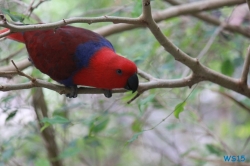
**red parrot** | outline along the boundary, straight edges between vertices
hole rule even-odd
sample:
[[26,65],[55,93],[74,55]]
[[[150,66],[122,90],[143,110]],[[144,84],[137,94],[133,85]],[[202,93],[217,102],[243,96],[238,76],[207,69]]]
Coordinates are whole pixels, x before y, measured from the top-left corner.
[[[104,94],[107,98],[112,96],[111,90],[115,88],[124,88],[133,92],[137,91],[138,85],[137,68],[134,62],[116,54],[112,44],[106,39],[100,35],[89,30],[71,26],[63,26],[53,30],[35,30],[23,32],[14,32],[6,37],[20,42],[25,43],[29,56],[30,61],[34,64],[34,66],[42,72],[50,76],[54,80],[66,86],[71,88],[71,93],[66,95],[69,97],[76,97],[77,95],[76,88],[77,90],[77,85],[81,85],[94,87],[106,90]],[[9,30],[8,29],[0,30],[0,34]]]

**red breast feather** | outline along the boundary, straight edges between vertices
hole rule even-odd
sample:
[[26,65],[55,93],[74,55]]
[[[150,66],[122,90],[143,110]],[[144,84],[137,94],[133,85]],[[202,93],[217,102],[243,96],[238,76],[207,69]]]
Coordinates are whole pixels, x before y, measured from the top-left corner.
[[94,54],[90,61],[90,65],[86,68],[84,68],[75,74],[73,78],[74,83],[78,85],[82,85],[91,86],[99,88],[108,89],[120,88],[124,88],[129,77],[136,73],[137,73],[137,68],[135,64],[131,61],[123,57],[118,55],[110,49],[105,47],[98,51]]

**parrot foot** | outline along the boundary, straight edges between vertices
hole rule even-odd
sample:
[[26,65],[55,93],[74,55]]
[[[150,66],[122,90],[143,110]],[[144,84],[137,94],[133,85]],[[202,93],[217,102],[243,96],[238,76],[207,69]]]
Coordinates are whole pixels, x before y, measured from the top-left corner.
[[72,98],[76,98],[77,96],[77,86],[75,85],[68,87],[71,89],[70,93],[66,94],[66,97]]
[[104,96],[108,98],[112,97],[112,91],[110,90],[104,90]]

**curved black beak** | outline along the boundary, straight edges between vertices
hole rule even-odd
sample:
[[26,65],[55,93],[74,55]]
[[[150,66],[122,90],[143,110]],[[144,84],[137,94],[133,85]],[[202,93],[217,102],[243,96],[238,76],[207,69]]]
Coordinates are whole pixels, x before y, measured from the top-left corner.
[[125,87],[124,88],[128,90],[132,90],[132,94],[133,93],[137,90],[139,82],[139,80],[137,74],[136,73],[134,74],[129,78]]

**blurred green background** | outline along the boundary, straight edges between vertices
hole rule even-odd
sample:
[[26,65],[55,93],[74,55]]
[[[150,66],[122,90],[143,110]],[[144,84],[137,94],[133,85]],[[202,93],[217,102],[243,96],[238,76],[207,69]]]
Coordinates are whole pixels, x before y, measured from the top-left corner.
[[[189,88],[153,89],[146,92],[130,104],[125,103],[132,98],[131,92],[123,94],[114,94],[110,100],[101,95],[80,95],[75,99],[69,99],[50,90],[37,88],[17,91],[0,92],[0,166],[16,166],[23,165],[50,166],[48,155],[47,146],[55,147],[45,140],[41,133],[50,128],[57,147],[59,156],[53,160],[60,160],[62,165],[111,166],[125,166],[180,165],[187,166],[216,165],[216,163],[207,160],[223,161],[223,155],[245,155],[246,161],[250,162],[250,147],[249,143],[250,137],[250,103],[248,98],[208,82],[200,82],[193,91]],[[37,7],[29,18],[26,17],[31,0],[0,0],[0,8],[10,13],[5,15],[9,21],[12,16],[17,16],[17,20],[27,24],[55,22],[62,19],[79,16],[84,17],[94,17],[106,15],[129,17],[138,17],[141,13],[141,0],[101,0],[97,1],[85,0],[53,0],[45,1]],[[173,57],[161,47],[150,31],[146,28],[138,28],[107,36],[107,39],[111,41],[118,53],[134,61],[140,69],[158,78],[171,79],[186,77],[190,72],[185,66],[175,61]],[[200,60],[205,65],[214,70],[239,79],[249,43],[249,38],[224,31],[217,35],[208,51]],[[158,24],[163,33],[177,46],[192,57],[197,57],[218,28],[195,18],[188,16],[180,16],[162,21]],[[9,55],[25,47],[22,43],[1,39],[0,44],[0,66],[10,64],[10,59],[4,60]],[[207,13],[212,16],[219,13],[219,19],[223,21],[227,19],[235,7],[224,7]],[[32,66],[23,71],[33,77],[56,83]],[[10,79],[6,78],[0,78],[0,84],[15,84],[29,82],[25,77],[16,76]],[[155,0],[151,3],[153,12],[161,11],[172,6],[161,0]],[[78,23],[72,25],[94,30],[113,23],[96,23],[92,24]],[[172,113],[177,105],[187,99],[186,105],[178,120]],[[11,58],[16,62],[28,57],[27,52],[24,48],[20,53]],[[45,101],[44,105],[48,108],[48,117],[41,116],[43,110],[37,103],[36,96],[40,102]],[[224,95],[230,96],[244,105],[248,108],[243,108]],[[140,82],[145,82],[144,78],[140,78]],[[247,22],[242,26],[249,26]],[[41,130],[39,124],[45,128]],[[34,5],[40,2],[35,0]]]

